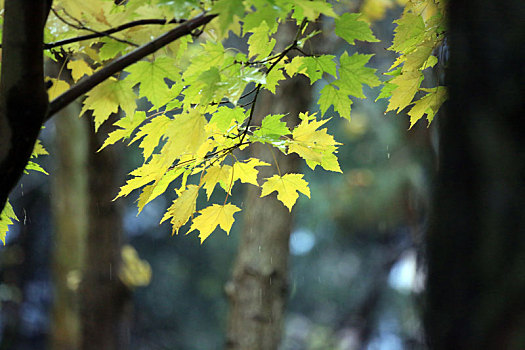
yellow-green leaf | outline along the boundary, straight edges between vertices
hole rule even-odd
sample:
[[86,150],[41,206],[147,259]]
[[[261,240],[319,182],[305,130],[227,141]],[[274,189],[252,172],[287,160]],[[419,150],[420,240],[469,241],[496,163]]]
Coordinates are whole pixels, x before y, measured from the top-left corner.
[[335,20],[335,34],[347,41],[349,44],[354,45],[356,40],[372,42],[378,42],[379,40],[375,37],[370,28],[370,24],[364,21],[365,20],[360,20],[362,14],[356,13],[345,13]]
[[333,106],[335,111],[339,113],[340,116],[349,120],[350,120],[350,116],[352,101],[346,92],[342,91],[331,84],[327,84],[322,88],[320,92],[320,96],[318,102],[322,114],[324,115],[329,107]]
[[431,90],[431,92],[415,102],[414,106],[412,108],[408,113],[410,117],[410,128],[420,119],[422,118],[424,114],[427,114],[427,119],[430,124],[434,116],[437,112],[446,99],[447,95],[446,87],[440,86]]
[[386,111],[395,110],[401,111],[402,110],[411,103],[414,96],[418,90],[420,85],[423,78],[421,71],[407,71],[396,77],[389,82],[397,86],[392,92],[389,104]]
[[249,57],[252,58],[258,56],[260,58],[264,58],[270,55],[276,43],[276,40],[272,38],[271,40],[269,37],[269,27],[266,22],[262,22],[259,26],[251,30],[252,34],[248,40],[249,49],[248,47]]
[[99,126],[113,113],[118,113],[119,106],[127,115],[133,115],[136,109],[136,96],[132,89],[132,85],[126,80],[119,80],[112,78],[110,78],[96,86],[86,94],[87,97],[84,101],[84,105],[82,109],[81,114],[85,113],[88,110],[92,110],[95,122],[95,130],[98,130]]
[[13,221],[18,221],[18,219],[14,212],[14,211],[9,201],[7,201],[0,215],[0,239],[5,245],[5,239],[10,225],[11,225],[15,222]]

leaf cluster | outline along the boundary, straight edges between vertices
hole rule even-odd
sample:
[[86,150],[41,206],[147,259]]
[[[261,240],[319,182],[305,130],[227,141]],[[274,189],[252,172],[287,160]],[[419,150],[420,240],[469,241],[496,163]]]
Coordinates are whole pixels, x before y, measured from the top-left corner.
[[[195,1],[133,0],[117,6],[110,0],[77,1],[56,0],[44,34],[47,58],[63,62],[63,68],[58,75],[47,78],[53,83],[48,95],[52,100],[71,90],[70,82],[77,85],[142,45],[148,45],[152,39],[205,13],[216,16],[209,23],[178,39],[95,86],[85,94],[81,113],[93,115],[95,131],[113,114],[121,114],[101,149],[118,142],[134,145],[141,150],[142,164],[131,172],[115,198],[139,191],[137,206],[139,212],[151,201],[172,188],[177,196],[161,220],[171,222],[173,235],[191,221],[189,232],[198,231],[202,243],[218,226],[228,234],[240,208],[228,202],[234,185],[243,183],[261,187],[261,197],[276,192],[277,198],[291,211],[301,193],[309,197],[310,190],[302,174],[281,174],[277,163],[275,175],[265,179],[258,178],[259,167],[272,165],[255,158],[245,159],[242,150],[255,143],[266,144],[276,152],[298,154],[312,170],[319,166],[327,171],[341,172],[337,157],[339,144],[324,126],[329,119],[328,112],[332,108],[341,117],[350,120],[352,98],[365,98],[362,86],[376,87],[382,85],[374,69],[367,66],[372,55],[345,52],[338,57],[328,54],[306,54],[303,45],[320,32],[310,28],[321,16],[334,19],[334,33],[352,46],[357,41],[378,42],[366,17],[356,13],[337,14],[330,2],[321,0],[237,0]],[[423,70],[434,65],[436,59],[430,53],[443,39],[443,7],[438,0],[415,0],[408,3],[398,24],[391,49],[400,55],[391,68],[392,79],[385,83],[379,98],[390,97],[389,110],[401,110],[413,102],[410,114],[412,124],[425,114],[430,121],[446,96],[445,88],[420,89]],[[318,102],[321,113],[300,113],[300,124],[290,129],[285,120],[287,115],[267,115],[260,125],[253,125],[252,120],[260,91],[265,90],[275,94],[280,82],[298,75],[308,76],[311,84],[324,83]],[[296,22],[297,33],[285,43],[278,43],[275,35],[280,25],[287,21]],[[16,217],[11,207],[5,208],[0,222],[7,227]],[[247,44],[245,52],[228,45],[233,37]],[[222,189],[223,197],[219,203],[210,203],[217,188]],[[197,199],[205,194],[207,205],[198,209]],[[417,91],[426,91],[426,95],[414,103],[413,99]],[[68,69],[73,82],[64,80],[61,73]],[[46,172],[35,163],[30,162],[27,168]],[[45,150],[37,143],[34,154],[44,154]],[[423,7],[433,3],[435,10]]]

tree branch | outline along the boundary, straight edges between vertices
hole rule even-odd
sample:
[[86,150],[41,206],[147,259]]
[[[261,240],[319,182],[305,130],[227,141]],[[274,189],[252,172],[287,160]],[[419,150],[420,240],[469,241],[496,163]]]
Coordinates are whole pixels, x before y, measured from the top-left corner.
[[47,115],[46,120],[50,119],[54,114],[90,90],[97,85],[111,76],[159,49],[181,37],[190,34],[195,29],[206,24],[216,17],[216,14],[202,14],[194,18],[185,22],[150,42],[117,59],[92,75],[86,78],[56,98],[50,103]]
[[127,40],[122,39],[115,37],[110,34],[102,34],[102,32],[97,31],[93,29],[87,27],[79,20],[75,18],[69,14],[64,10],[63,10],[65,14],[79,24],[74,24],[70,22],[64,18],[60,15],[59,15],[58,11],[52,8],[53,13],[59,20],[65,24],[78,30],[83,30],[91,32],[98,35],[102,37],[103,36],[108,37],[116,41],[136,47],[140,46]]
[[73,38],[66,39],[50,43],[44,44],[44,49],[47,50],[54,48],[81,41],[88,40],[100,37],[107,36],[136,26],[156,24],[157,25],[162,25],[179,23],[183,23],[187,20],[182,19],[180,20],[173,19],[171,20],[159,19],[142,19],[120,25],[120,26],[103,31],[95,33],[80,36]]

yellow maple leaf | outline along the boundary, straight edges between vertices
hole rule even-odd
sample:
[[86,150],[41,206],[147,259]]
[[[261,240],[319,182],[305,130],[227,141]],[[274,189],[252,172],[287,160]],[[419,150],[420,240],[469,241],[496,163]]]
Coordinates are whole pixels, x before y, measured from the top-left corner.
[[275,175],[267,179],[265,183],[262,186],[261,198],[275,191],[278,193],[277,198],[279,200],[291,211],[291,210],[297,199],[299,197],[298,192],[300,192],[310,198],[310,190],[307,183],[303,178],[303,174],[296,174],[290,173],[282,176],[278,175]]
[[255,158],[251,158],[245,162],[239,162],[241,161],[236,162],[233,166],[233,181],[239,180],[243,183],[249,183],[254,185],[259,186],[257,180],[258,170],[254,167],[261,166],[271,166],[267,163]]
[[50,88],[49,88],[47,92],[48,94],[49,100],[53,100],[54,99],[69,89],[70,85],[66,82],[65,81],[53,78],[47,78],[45,79],[52,82],[52,84]]
[[313,169],[319,164],[326,170],[341,172],[335,154],[337,151],[337,146],[341,144],[336,142],[332,135],[328,135],[326,127],[320,130],[316,130],[326,123],[329,119],[319,121],[303,116],[303,121],[292,131],[292,139],[288,144],[288,153],[296,153],[304,159],[305,159],[309,167]]
[[216,185],[218,182],[228,193],[232,183],[232,174],[231,176],[232,167],[228,165],[222,165],[224,166],[217,165],[213,165],[207,169],[206,173],[203,177],[201,181],[202,186],[206,191],[208,201],[211,196]]
[[228,203],[229,204],[222,205],[215,204],[199,211],[199,216],[193,219],[192,225],[189,233],[195,230],[199,230],[199,236],[201,243],[201,245],[219,225],[228,235],[234,221],[233,215],[241,209],[234,205]]
[[178,234],[180,227],[187,223],[190,217],[195,213],[196,209],[196,202],[198,195],[199,186],[195,185],[188,185],[186,189],[179,193],[178,198],[174,200],[172,204],[167,210],[160,222],[161,223],[171,218],[172,230],[172,234]]
[[74,81],[76,82],[85,75],[90,75],[93,73],[93,69],[83,60],[79,59],[81,60],[72,60],[67,63],[67,68],[71,70],[71,75]]

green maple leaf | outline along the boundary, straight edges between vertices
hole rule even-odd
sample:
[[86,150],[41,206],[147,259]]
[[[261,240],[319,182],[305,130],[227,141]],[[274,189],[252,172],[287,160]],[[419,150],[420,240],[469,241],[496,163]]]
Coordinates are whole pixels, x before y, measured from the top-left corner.
[[372,42],[377,42],[379,41],[372,32],[368,23],[362,20],[360,20],[361,14],[355,13],[344,13],[343,15],[335,19],[335,33],[346,41],[351,44],[355,44],[355,40],[365,41]]
[[340,116],[349,120],[350,120],[350,114],[352,102],[347,93],[337,88],[331,84],[327,84],[320,92],[320,96],[318,102],[320,106],[321,113],[324,115],[329,107],[333,105],[335,111],[339,113]]
[[245,11],[243,3],[243,0],[220,0],[213,3],[212,13],[216,13],[220,15],[218,19],[219,23],[219,27],[223,34],[228,30],[234,21],[235,16],[242,18]]
[[286,125],[286,123],[280,120],[285,116],[282,114],[278,114],[274,115],[269,115],[264,118],[261,124],[261,127],[253,133],[254,136],[261,139],[260,141],[264,143],[264,140],[273,141],[278,141],[281,136],[285,135],[290,134],[290,131]]
[[371,87],[379,86],[381,83],[375,73],[376,69],[369,68],[365,66],[373,55],[355,54],[350,56],[345,52],[341,57],[339,71],[340,78],[334,83],[339,87],[350,95],[360,98],[364,98],[365,96],[362,89],[362,85],[365,84]]
[[309,20],[314,21],[318,18],[320,14],[330,17],[335,17],[337,16],[333,10],[331,4],[321,0],[294,0],[294,11],[291,17],[295,19],[299,22],[305,17]]
[[221,106],[212,116],[210,120],[209,124],[215,124],[218,132],[226,133],[230,128],[230,127],[236,123],[240,125],[246,118],[245,110],[239,107],[231,108],[225,106]]
[[130,73],[124,80],[130,81],[132,85],[140,84],[140,97],[146,97],[152,103],[155,109],[161,107],[175,97],[171,92],[165,81],[167,79],[174,81],[180,80],[179,70],[174,59],[166,56],[162,56],[151,62],[147,61],[140,61],[127,68],[126,71]]
[[293,59],[286,67],[287,74],[291,76],[296,75],[294,74],[299,73],[309,77],[311,85],[322,77],[325,72],[334,76],[336,75],[336,64],[334,60],[335,56],[331,55],[322,55],[317,57],[308,57],[298,56]]

